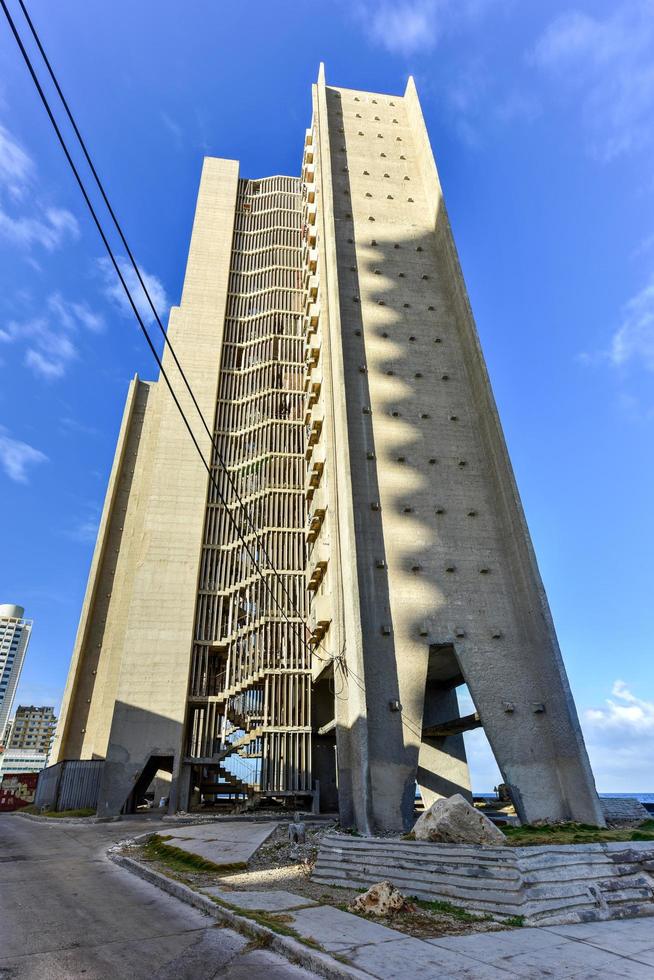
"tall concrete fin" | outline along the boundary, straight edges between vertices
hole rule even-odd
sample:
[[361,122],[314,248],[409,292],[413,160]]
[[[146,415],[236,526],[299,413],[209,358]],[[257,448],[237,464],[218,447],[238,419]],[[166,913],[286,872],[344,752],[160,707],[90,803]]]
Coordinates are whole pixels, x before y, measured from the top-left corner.
[[[551,615],[511,465],[465,285],[415,84],[410,76],[404,100],[419,167],[428,212],[433,222],[433,248],[447,286],[447,298],[456,323],[462,366],[466,374],[468,407],[485,463],[483,475],[486,497],[495,527],[496,543],[488,558],[500,564],[505,588],[491,591],[492,601],[483,613],[490,642],[469,635],[456,647],[464,674],[504,778],[515,790],[516,800],[526,819],[571,819],[602,824],[603,817]],[[467,539],[474,552],[482,554],[476,533]],[[507,625],[506,632],[499,627],[503,618]]]
[[122,573],[129,544],[129,529],[125,534],[125,525],[133,510],[129,504],[134,472],[138,466],[141,435],[150,386],[136,376],[130,383],[96,539],[89,575],[51,757],[53,762],[69,759],[103,758],[107,747],[117,680],[122,657],[121,628],[127,595],[122,592]]
[[[330,656],[344,659],[332,663],[336,687],[345,686],[348,697],[338,697],[334,703],[338,760],[338,791],[341,819],[345,826],[355,825],[365,832],[370,831],[372,806],[368,742],[368,705],[360,678],[365,672],[359,581],[357,571],[358,546],[352,487],[354,463],[351,459],[347,393],[344,386],[346,346],[344,341],[341,311],[344,299],[341,295],[342,278],[339,255],[346,230],[336,210],[334,198],[333,149],[323,63],[314,92],[314,124],[316,155],[316,179],[319,238],[318,246],[321,311],[320,321],[323,350],[320,360],[324,386],[320,404],[325,404],[325,451],[328,457],[322,488],[327,496],[330,526],[322,529],[322,537],[331,539],[329,585],[334,611],[329,650]],[[326,663],[324,654],[317,650],[318,665]]]
[[[122,589],[129,599],[122,640],[123,652],[98,810],[104,815],[119,813],[136,781],[151,757],[174,760],[172,796],[181,764],[184,720],[208,476],[165,383],[159,381],[152,392],[145,418],[142,468],[137,492],[129,502],[133,513],[132,544]],[[238,178],[237,162],[206,157],[203,168],[185,278],[181,307],[170,310],[169,336],[210,431],[214,420],[228,285]],[[211,460],[211,438],[204,429],[167,348],[162,360],[206,460]]]

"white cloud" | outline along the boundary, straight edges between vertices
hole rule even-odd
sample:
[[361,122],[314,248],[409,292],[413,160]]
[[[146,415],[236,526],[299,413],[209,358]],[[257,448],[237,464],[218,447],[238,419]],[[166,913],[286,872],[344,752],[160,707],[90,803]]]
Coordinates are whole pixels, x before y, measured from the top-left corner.
[[634,360],[650,371],[654,371],[654,275],[647,285],[625,304],[620,325],[613,335],[608,355],[611,363],[616,367],[620,367]]
[[31,158],[4,126],[0,125],[0,186],[5,187],[13,199],[20,199],[24,194],[35,172],[35,166]]
[[14,481],[24,484],[28,482],[28,473],[31,466],[47,461],[47,457],[44,453],[26,443],[11,437],[4,426],[0,426],[0,465],[4,470],[7,476]]
[[433,0],[360,0],[354,7],[354,13],[371,43],[382,47],[391,53],[406,57],[432,50],[446,33],[450,33],[479,20],[488,9],[499,4],[501,0]]
[[422,50],[432,50],[440,36],[442,28],[439,17],[445,4],[442,0],[407,0],[399,3],[384,2],[377,4],[367,4],[362,12],[362,22],[366,23],[369,37],[372,42],[380,45],[390,52],[407,56]]
[[[119,310],[125,317],[134,317],[133,311],[121,282],[109,258],[104,257],[97,260],[97,265],[104,283],[103,293]],[[143,321],[147,325],[152,324],[155,319],[147,298],[139,282],[135,271],[130,262],[123,256],[119,256],[117,261],[122,275]],[[147,272],[140,266],[140,274],[162,323],[168,311],[169,305],[164,286],[156,276]]]
[[549,73],[561,86],[569,86],[580,101],[584,122],[590,134],[593,151],[602,159],[609,160],[629,151],[650,145],[653,139],[652,116],[654,109],[654,62],[652,58],[652,46],[654,42],[654,0],[634,0],[628,3],[616,4],[604,19],[573,9],[559,15],[547,27],[532,51],[530,61]]
[[0,237],[28,252],[36,244],[51,252],[67,241],[79,238],[79,225],[73,214],[66,209],[45,204],[35,195],[36,169],[34,161],[13,135],[0,123],[0,192],[12,202],[14,212],[19,204],[23,206],[20,213],[10,213],[4,204],[0,204]]
[[48,251],[52,251],[61,246],[67,238],[74,240],[79,237],[79,225],[72,213],[64,209],[54,208],[47,208],[37,217],[24,215],[13,218],[7,211],[0,207],[0,235],[12,244],[28,250],[35,244],[40,245]]
[[607,699],[602,707],[590,708],[584,711],[581,718],[589,754],[599,790],[603,792],[651,792],[652,762],[654,755],[654,699],[637,696],[626,682],[617,679],[612,686],[611,697]]
[[586,710],[584,716],[589,727],[606,731],[620,731],[638,737],[645,735],[654,737],[654,701],[645,700],[634,695],[625,682],[618,679],[613,684],[611,693],[616,700],[606,698],[606,706],[601,708],[593,708]]
[[100,315],[95,313],[84,303],[69,302],[56,292],[48,298],[46,305],[47,314],[22,321],[10,321],[5,328],[0,329],[0,342],[8,344],[24,342],[26,346],[24,362],[35,374],[47,380],[53,380],[63,377],[71,364],[78,356],[78,351],[74,338],[80,327],[95,333],[103,329],[104,321]]

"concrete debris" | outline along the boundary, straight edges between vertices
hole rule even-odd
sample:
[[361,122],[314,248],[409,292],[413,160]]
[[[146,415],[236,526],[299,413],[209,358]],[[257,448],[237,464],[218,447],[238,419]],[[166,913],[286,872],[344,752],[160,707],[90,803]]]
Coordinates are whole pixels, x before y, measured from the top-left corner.
[[306,841],[306,824],[303,822],[290,822],[288,828],[288,837],[290,842],[294,844],[304,844]]
[[348,906],[349,911],[364,913],[384,917],[408,908],[410,905],[402,893],[389,881],[385,880],[374,885],[365,892],[352,900]]
[[467,802],[462,795],[456,794],[449,798],[442,798],[436,801],[418,818],[413,831],[417,840],[451,843],[462,843],[488,845],[503,845],[507,843],[504,834],[480,811]]

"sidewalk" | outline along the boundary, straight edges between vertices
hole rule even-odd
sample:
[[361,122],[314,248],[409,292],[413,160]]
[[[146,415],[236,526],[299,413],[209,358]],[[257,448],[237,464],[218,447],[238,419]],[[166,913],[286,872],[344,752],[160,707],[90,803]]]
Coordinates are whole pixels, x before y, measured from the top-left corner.
[[308,902],[305,897],[282,891],[254,892],[236,892],[218,886],[202,890],[237,909],[285,912],[285,923],[302,937],[319,943],[327,953],[380,980],[403,980],[416,975],[425,980],[505,980],[509,977],[536,978],[602,978],[625,977],[651,980],[654,976],[654,918],[648,918],[556,927],[518,929],[474,935],[423,940],[410,937],[391,928],[329,906]]
[[271,821],[258,823],[222,822],[199,824],[176,828],[164,828],[157,831],[162,837],[166,845],[196,856],[217,865],[245,866],[254,853],[276,829],[279,824]]
[[[383,924],[283,889],[252,890],[234,887],[226,877],[220,884],[195,887],[197,896],[205,896],[243,916],[263,913],[271,926],[276,916],[286,929],[335,958],[334,965],[354,968],[351,975],[357,972],[383,980],[401,980],[418,974],[424,980],[491,980],[511,977],[589,980],[593,978],[654,978],[654,917],[541,928],[522,928],[460,936],[446,936],[430,939],[417,939]],[[181,828],[165,843],[220,865],[244,864],[276,828],[277,822],[253,824],[216,824]]]

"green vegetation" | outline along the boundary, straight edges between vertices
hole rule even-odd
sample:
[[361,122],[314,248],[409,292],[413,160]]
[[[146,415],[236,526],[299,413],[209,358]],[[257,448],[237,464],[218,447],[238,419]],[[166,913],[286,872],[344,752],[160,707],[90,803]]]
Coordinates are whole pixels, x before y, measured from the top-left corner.
[[520,915],[515,915],[502,920],[503,924],[512,927],[519,928],[524,927],[525,921],[524,916]]
[[56,819],[57,818],[84,818],[96,815],[96,810],[88,808],[64,810],[65,811],[43,811],[38,807],[32,804],[22,808],[20,812]]
[[158,861],[174,872],[183,874],[203,872],[219,872],[223,875],[246,869],[246,864],[242,862],[230,864],[217,864],[165,843],[172,838],[156,835],[143,845],[143,855],[147,860]]
[[49,818],[82,818],[96,816],[96,810],[89,808],[84,808],[80,809],[74,809],[57,812],[45,812],[43,815]]
[[280,934],[288,936],[313,949],[323,951],[321,944],[311,937],[304,937],[288,924],[293,921],[293,916],[286,913],[277,913],[245,909],[239,907],[216,897],[211,896],[214,903],[231,911],[238,915],[249,919],[260,925]]
[[463,922],[472,922],[489,921],[492,917],[488,915],[473,913],[467,910],[444,901],[440,901],[434,900],[430,901],[419,899],[412,895],[411,900],[420,908],[440,914],[448,915]]
[[615,841],[654,841],[654,820],[650,819],[643,822],[636,828],[615,829],[617,828],[605,829],[591,825],[571,822],[554,825],[526,825],[518,827],[504,827],[503,831],[510,846],[529,846],[565,844],[596,843]]

